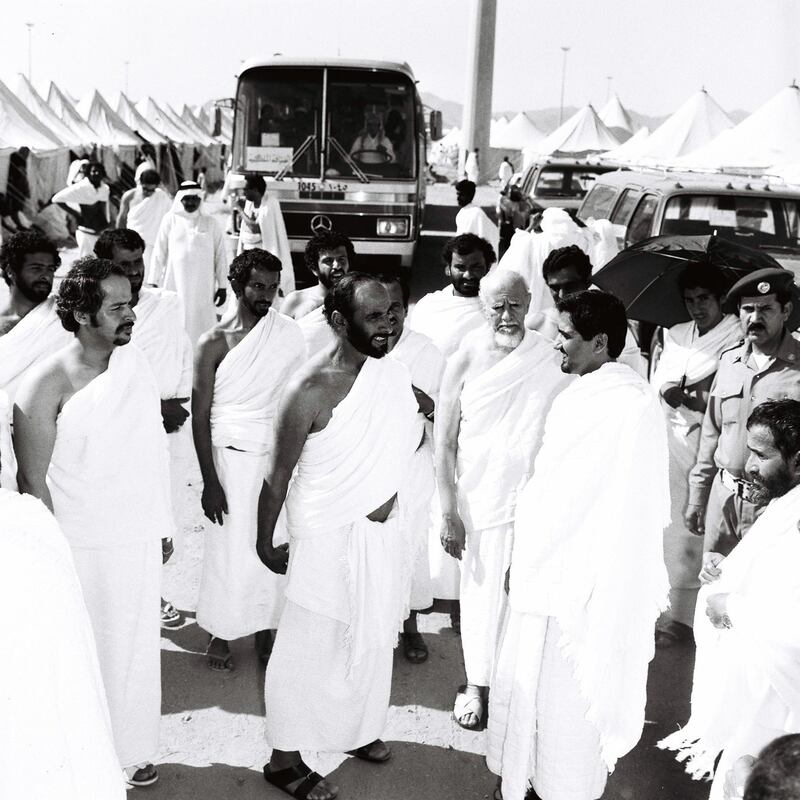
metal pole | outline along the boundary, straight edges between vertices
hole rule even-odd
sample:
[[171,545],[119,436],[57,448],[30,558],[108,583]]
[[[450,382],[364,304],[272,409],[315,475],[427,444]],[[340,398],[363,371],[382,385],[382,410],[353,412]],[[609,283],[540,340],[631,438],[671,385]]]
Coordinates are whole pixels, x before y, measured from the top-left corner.
[[127,98],[129,91],[129,69],[130,61],[126,60],[124,63],[124,91]]
[[561,125],[563,120],[564,97],[565,85],[565,75],[566,71],[567,55],[570,49],[570,46],[562,46],[563,56],[562,66],[561,87],[559,115],[559,125]]
[[35,23],[31,22],[26,22],[25,24],[28,30],[28,69],[27,76],[30,83],[32,80],[32,30]]
[[606,76],[607,84],[607,96],[606,98],[607,102],[610,98],[611,94],[611,87],[613,76],[608,75],[610,76]]

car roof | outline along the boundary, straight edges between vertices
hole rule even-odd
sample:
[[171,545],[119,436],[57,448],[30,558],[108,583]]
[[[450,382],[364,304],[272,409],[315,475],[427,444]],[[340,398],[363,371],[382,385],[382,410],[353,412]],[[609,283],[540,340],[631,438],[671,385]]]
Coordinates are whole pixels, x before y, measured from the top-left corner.
[[638,170],[634,169],[610,172],[597,179],[594,186],[605,185],[617,188],[627,186],[669,194],[685,192],[739,194],[747,193],[795,198],[800,197],[800,187],[791,187],[770,183],[767,178],[719,173],[684,172],[662,170]]
[[279,55],[266,58],[253,58],[244,62],[239,72],[240,76],[250,69],[260,67],[270,66],[293,67],[325,67],[361,69],[377,71],[391,71],[400,72],[415,82],[413,71],[406,62],[400,62],[332,57],[312,57],[306,58]]
[[530,167],[555,166],[574,166],[595,168],[603,170],[618,170],[620,166],[600,163],[596,159],[582,158],[556,157],[543,157],[536,160]]

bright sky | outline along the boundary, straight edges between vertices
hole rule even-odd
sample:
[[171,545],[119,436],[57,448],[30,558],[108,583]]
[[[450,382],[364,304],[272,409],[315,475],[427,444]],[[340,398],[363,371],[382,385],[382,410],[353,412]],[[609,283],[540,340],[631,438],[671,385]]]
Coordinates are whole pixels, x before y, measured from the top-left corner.
[[[6,83],[28,68],[28,32],[24,23],[33,22],[33,81],[40,90],[52,79],[77,98],[96,87],[107,95],[125,87],[126,60],[129,64],[129,93],[135,101],[147,94],[179,106],[234,94],[235,76],[242,59],[281,52],[288,55],[335,55],[405,60],[412,66],[423,90],[461,102],[465,92],[465,51],[472,0],[110,0],[28,0],[4,4],[0,75]],[[800,74],[800,2],[786,0],[498,0],[493,108],[503,110],[559,106],[562,46],[569,46],[565,99],[566,105],[604,104],[610,75],[625,106],[653,116],[669,113],[703,84],[725,109],[753,110]]]

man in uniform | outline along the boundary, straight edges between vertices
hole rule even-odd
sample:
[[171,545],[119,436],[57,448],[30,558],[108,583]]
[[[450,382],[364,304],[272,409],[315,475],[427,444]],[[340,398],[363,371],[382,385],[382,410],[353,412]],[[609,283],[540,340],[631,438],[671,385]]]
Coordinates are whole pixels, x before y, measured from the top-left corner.
[[746,422],[751,411],[763,401],[777,399],[800,399],[800,343],[791,336],[787,323],[792,311],[792,273],[783,269],[760,269],[739,280],[727,294],[725,310],[737,311],[745,338],[738,346],[723,353],[711,391],[703,422],[697,460],[689,476],[689,496],[685,523],[692,532],[705,536],[706,561],[712,562],[729,553],[752,525],[762,507],[751,501],[744,469],[748,454],[746,443]]

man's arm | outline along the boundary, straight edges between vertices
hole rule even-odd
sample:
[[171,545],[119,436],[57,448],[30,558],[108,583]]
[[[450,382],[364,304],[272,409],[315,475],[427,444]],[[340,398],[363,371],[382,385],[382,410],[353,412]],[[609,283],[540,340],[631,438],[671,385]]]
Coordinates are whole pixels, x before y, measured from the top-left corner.
[[291,378],[283,395],[274,420],[275,437],[258,503],[257,526],[257,553],[262,562],[271,570],[279,574],[285,574],[288,564],[288,549],[273,547],[274,530],[286,497],[290,480],[314,421],[319,413],[322,404],[321,389],[309,379],[305,368]]
[[295,313],[302,303],[303,296],[298,289],[288,294],[281,305],[280,310],[281,313],[296,320]]
[[18,483],[20,491],[37,497],[53,512],[53,506],[46,478],[56,439],[56,422],[61,402],[61,383],[57,374],[50,371],[34,373],[23,382],[17,394],[13,411],[14,429],[14,445],[18,463]]
[[117,217],[116,224],[116,228],[127,228],[127,217],[130,206],[131,197],[135,194],[136,188],[129,190],[122,195],[120,202],[119,212]]
[[146,277],[146,282],[152,286],[163,286],[168,257],[169,238],[172,216],[168,213],[162,220],[153,247],[153,251],[150,264]]
[[215,294],[215,301],[217,306],[223,306],[227,298],[228,272],[228,265],[227,254],[225,248],[224,236],[212,220],[214,237],[214,267],[217,290]]
[[228,513],[227,500],[213,461],[213,449],[211,437],[210,417],[216,369],[227,352],[227,344],[223,335],[210,332],[200,338],[195,362],[192,398],[192,430],[195,447],[204,484],[201,501],[205,516],[213,522],[223,523],[223,514]]
[[436,475],[443,521],[441,537],[443,546],[450,555],[460,560],[465,541],[465,529],[458,513],[455,481],[457,446],[461,417],[460,397],[470,357],[470,348],[460,348],[448,362],[443,376],[434,428]]

